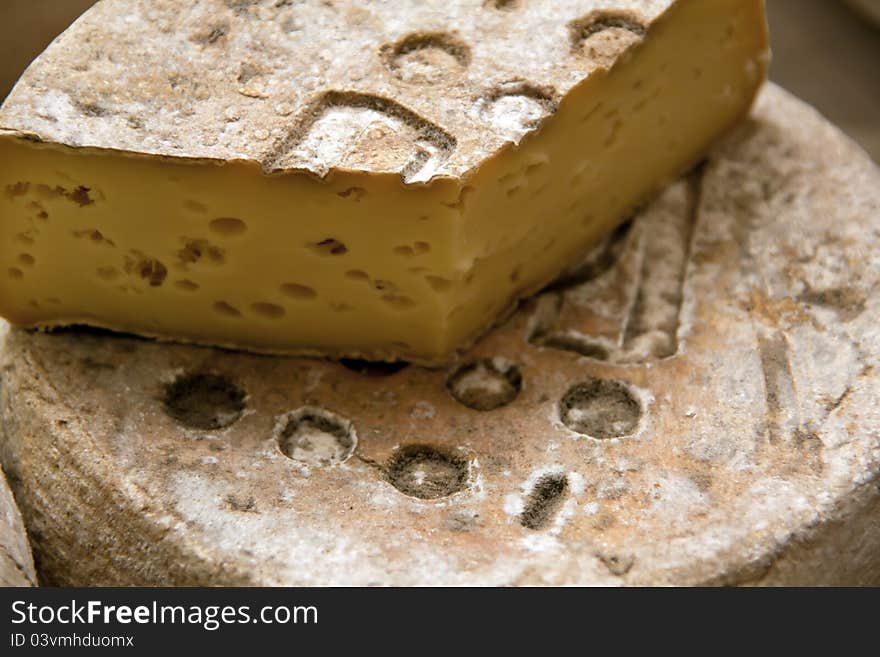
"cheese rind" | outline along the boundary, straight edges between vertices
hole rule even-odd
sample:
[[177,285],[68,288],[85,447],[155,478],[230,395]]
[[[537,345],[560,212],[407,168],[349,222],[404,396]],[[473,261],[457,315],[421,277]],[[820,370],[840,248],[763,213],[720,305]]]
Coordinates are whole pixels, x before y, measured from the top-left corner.
[[[117,127],[123,92],[116,88],[77,109],[85,120],[76,133],[56,95],[76,96],[52,87],[37,97],[38,82],[51,79],[52,63],[91,26],[108,39],[120,38],[109,20],[119,8],[113,0],[101,4],[34,64],[0,113],[0,286],[0,312],[19,325],[48,326],[83,323],[159,337],[267,351],[441,363],[478,336],[520,298],[542,287],[638,205],[693,163],[746,113],[765,73],[767,43],[762,2],[735,0],[630,3],[644,13],[595,14],[595,3],[556,3],[548,20],[566,35],[565,69],[544,86],[511,78],[474,102],[459,97],[475,80],[428,82],[437,61],[468,68],[486,66],[482,46],[462,50],[429,31],[424,40],[383,49],[374,34],[377,64],[368,82],[388,93],[388,76],[398,82],[391,95],[327,88],[300,106],[285,129],[253,121],[236,130],[237,110],[227,110],[229,142],[220,146],[221,129],[206,119],[200,145],[190,142],[177,118],[144,118],[171,136]],[[242,134],[257,138],[270,128],[280,136],[261,151],[240,141]],[[458,98],[431,110],[415,96],[431,96],[446,90]],[[77,93],[100,91],[92,73],[74,80]],[[59,113],[54,122],[23,116],[37,106]],[[426,20],[427,15],[412,7],[402,23]],[[187,105],[200,117],[198,94]],[[497,51],[515,58],[501,40]],[[252,6],[241,20],[255,21]],[[481,121],[488,136],[475,137]]]

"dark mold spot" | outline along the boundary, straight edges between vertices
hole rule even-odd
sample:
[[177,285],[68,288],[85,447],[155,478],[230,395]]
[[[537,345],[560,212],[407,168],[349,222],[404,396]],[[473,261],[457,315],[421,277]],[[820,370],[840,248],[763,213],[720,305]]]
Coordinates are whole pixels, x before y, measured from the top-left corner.
[[520,515],[520,524],[527,529],[538,530],[546,527],[555,516],[563,502],[568,489],[568,481],[565,474],[559,473],[545,475],[537,481],[528,497],[524,510]]

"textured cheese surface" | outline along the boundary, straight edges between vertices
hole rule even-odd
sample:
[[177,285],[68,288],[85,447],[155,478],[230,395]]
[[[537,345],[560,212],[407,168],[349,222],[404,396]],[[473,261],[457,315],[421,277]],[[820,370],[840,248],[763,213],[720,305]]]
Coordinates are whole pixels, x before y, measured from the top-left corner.
[[[624,17],[641,31],[676,2],[672,0],[542,0],[538,2],[486,2],[482,0],[351,0],[278,2],[274,0],[104,0],[72,26],[29,70],[0,114],[0,127],[31,133],[51,142],[174,156],[255,161],[267,169],[296,168],[323,174],[334,167],[400,172],[424,151],[431,153],[419,177],[460,176],[509,142],[535,129],[570,90],[620,57],[635,41],[627,30],[614,30],[583,45],[584,35],[572,25],[607,16]],[[399,135],[374,144],[377,155],[347,153],[339,131],[361,131],[373,121],[390,123]],[[399,157],[386,157],[397,148],[405,150]]]
[[746,115],[766,68],[766,31],[761,0],[679,0],[675,2],[394,3],[195,2],[123,3],[105,0],[60,38],[27,72],[0,113],[0,312],[18,325],[47,326],[84,323],[159,337],[267,351],[439,362],[472,341],[522,298],[546,285],[636,207],[697,161],[711,144]]

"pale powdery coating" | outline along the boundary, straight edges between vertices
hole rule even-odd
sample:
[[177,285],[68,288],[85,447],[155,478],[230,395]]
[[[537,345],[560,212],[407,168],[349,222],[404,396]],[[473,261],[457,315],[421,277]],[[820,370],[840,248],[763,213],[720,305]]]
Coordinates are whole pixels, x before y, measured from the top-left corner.
[[[27,71],[0,110],[0,129],[62,144],[176,157],[254,161],[267,170],[300,170],[323,176],[335,169],[400,174],[406,182],[424,182],[434,177],[461,177],[507,144],[535,131],[573,87],[619,59],[676,0],[544,0],[501,4],[476,0],[102,0],[53,43]],[[594,19],[607,31],[593,31]]]

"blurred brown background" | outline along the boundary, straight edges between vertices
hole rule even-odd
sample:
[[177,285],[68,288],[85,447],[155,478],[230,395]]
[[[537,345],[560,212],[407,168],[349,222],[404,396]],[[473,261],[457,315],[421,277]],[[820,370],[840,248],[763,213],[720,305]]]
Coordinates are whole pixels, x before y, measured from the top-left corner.
[[[855,11],[843,0],[767,0],[774,54],[771,78],[815,106],[864,146],[880,162],[880,28]],[[4,97],[29,62],[59,33],[95,0],[0,0],[0,98]],[[880,7],[880,0],[849,0],[854,4],[861,3],[867,7]]]

